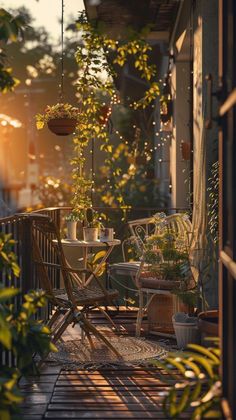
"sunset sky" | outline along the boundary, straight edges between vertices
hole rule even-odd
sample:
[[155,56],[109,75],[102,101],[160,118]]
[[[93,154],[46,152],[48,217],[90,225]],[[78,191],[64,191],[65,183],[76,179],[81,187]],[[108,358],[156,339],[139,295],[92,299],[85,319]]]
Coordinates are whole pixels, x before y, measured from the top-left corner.
[[[53,42],[55,42],[59,39],[60,35],[60,25],[59,21],[61,17],[61,0],[38,0],[40,1],[32,0],[0,0],[0,6],[8,10],[11,8],[18,8],[24,6],[29,9],[34,19],[33,26],[44,26],[50,34]],[[76,18],[78,12],[84,9],[83,0],[64,0],[64,4],[65,6],[64,10],[65,22],[68,22],[68,18],[72,15]]]

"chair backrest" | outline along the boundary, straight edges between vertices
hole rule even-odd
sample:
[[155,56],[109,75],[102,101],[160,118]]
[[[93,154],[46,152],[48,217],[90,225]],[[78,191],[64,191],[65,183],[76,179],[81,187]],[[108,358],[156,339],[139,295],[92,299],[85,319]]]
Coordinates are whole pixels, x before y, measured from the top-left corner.
[[[52,300],[56,301],[54,294],[54,289],[59,288],[60,284],[55,285],[56,274],[59,274],[59,282],[63,281],[63,285],[70,300],[73,300],[72,287],[71,280],[72,282],[72,276],[65,268],[67,265],[66,259],[64,254],[59,231],[52,219],[48,216],[40,214],[30,214],[29,216],[31,220],[32,234],[32,247],[33,261],[35,265],[35,269],[41,286],[48,294]],[[53,254],[53,263],[51,258]]]
[[[189,262],[191,268],[192,266],[191,261],[189,257],[191,249],[192,225],[187,214],[183,213],[176,213],[162,218],[156,222],[155,229],[153,233],[155,235],[162,235],[166,233],[172,234],[175,239],[174,242],[175,247],[180,251],[187,253]],[[150,242],[148,241],[144,245],[144,249],[143,256],[141,260],[141,264],[136,276],[136,283],[139,284],[139,278],[141,273],[146,270],[150,272],[150,265],[153,269],[155,265],[158,266],[159,264],[167,262],[163,259],[162,250],[158,255],[158,251],[159,246],[157,244],[158,238],[150,238]],[[147,252],[149,252],[149,256],[147,256]],[[160,259],[158,262],[158,257]]]
[[190,248],[192,232],[192,225],[190,220],[187,214],[183,213],[175,213],[166,217],[161,223],[156,225],[156,233],[168,232],[172,233],[177,237],[182,240],[187,249],[189,250]]
[[156,233],[157,225],[167,218],[166,217],[165,213],[161,212],[162,213],[157,213],[151,217],[133,220],[128,222],[128,224],[131,234],[131,239],[135,246],[139,255],[142,255],[143,251],[143,245],[146,238],[151,235],[155,233]]

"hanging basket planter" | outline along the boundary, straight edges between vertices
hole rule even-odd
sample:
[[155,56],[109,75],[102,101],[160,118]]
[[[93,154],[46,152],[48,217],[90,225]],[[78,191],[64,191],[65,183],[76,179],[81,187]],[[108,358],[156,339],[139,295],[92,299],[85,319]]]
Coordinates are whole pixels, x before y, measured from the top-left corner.
[[100,112],[98,116],[98,119],[99,123],[103,125],[107,123],[110,115],[111,115],[111,108],[106,105],[105,105],[101,107]]
[[67,103],[58,103],[51,106],[47,105],[44,114],[36,114],[35,119],[36,117],[36,125],[37,129],[42,130],[46,123],[50,131],[57,135],[62,136],[66,136],[73,133],[79,121],[79,109]]
[[62,118],[55,118],[48,121],[47,124],[50,131],[59,136],[66,136],[72,134],[75,130],[77,122],[77,120],[76,119]]

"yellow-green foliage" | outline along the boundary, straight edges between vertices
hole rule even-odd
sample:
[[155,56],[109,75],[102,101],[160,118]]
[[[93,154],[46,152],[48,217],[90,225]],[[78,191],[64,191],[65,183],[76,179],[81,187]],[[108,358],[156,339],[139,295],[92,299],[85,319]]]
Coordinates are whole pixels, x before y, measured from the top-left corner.
[[[200,420],[206,418],[222,418],[222,414],[220,404],[222,393],[222,386],[219,374],[220,360],[220,349],[216,346],[218,339],[212,339],[216,344],[212,347],[206,348],[199,345],[193,344],[188,345],[187,351],[179,353],[170,353],[164,361],[154,361],[153,363],[160,368],[166,371],[168,375],[162,376],[162,380],[166,380],[173,385],[170,390],[166,392],[163,402],[163,409],[167,418],[182,418],[181,414],[188,410],[189,416],[188,418],[192,420]],[[189,408],[192,408],[192,413],[189,412]]]
[[[18,387],[19,376],[37,372],[36,366],[32,358],[33,354],[36,352],[42,356],[50,351],[56,351],[55,347],[50,340],[50,330],[39,321],[34,321],[34,316],[38,310],[46,305],[46,297],[44,292],[40,291],[33,291],[23,296],[23,303],[19,305],[20,297],[20,290],[14,286],[6,287],[0,283],[0,352],[7,351],[11,351],[18,362],[15,368],[4,365],[0,361],[0,418],[4,420],[8,420],[18,405],[23,399]],[[13,273],[17,278],[20,273],[20,269],[17,263],[16,256],[13,251],[13,247],[16,245],[14,240],[8,235],[1,233],[0,240],[0,262],[1,272],[6,270],[10,279]],[[19,302],[16,306],[16,298]]]
[[[105,162],[108,167],[113,167],[114,146],[109,143],[109,133],[107,129],[106,121],[101,121],[100,116],[105,105],[109,107],[114,107],[117,102],[114,98],[116,98],[116,90],[112,79],[116,76],[115,66],[123,67],[130,56],[133,59],[135,68],[139,71],[140,77],[146,81],[148,87],[143,97],[139,101],[129,104],[135,109],[148,107],[159,94],[159,86],[157,80],[157,71],[156,66],[149,63],[149,54],[151,47],[142,35],[137,34],[133,39],[120,43],[114,39],[110,39],[106,34],[98,31],[98,29],[88,22],[84,13],[82,13],[78,21],[77,27],[81,34],[81,41],[76,53],[76,58],[78,66],[77,97],[78,96],[80,112],[80,120],[77,126],[76,133],[74,138],[75,156],[71,162],[74,166],[73,175],[75,195],[72,203],[74,207],[88,207],[92,204],[88,193],[92,187],[92,183],[89,179],[85,179],[83,170],[84,162],[84,156],[83,149],[94,139],[101,141],[100,149],[107,153]],[[117,201],[119,205],[125,207],[125,203],[121,193],[119,193],[119,186],[114,178],[114,190],[118,191]],[[107,60],[109,54],[110,60]]]

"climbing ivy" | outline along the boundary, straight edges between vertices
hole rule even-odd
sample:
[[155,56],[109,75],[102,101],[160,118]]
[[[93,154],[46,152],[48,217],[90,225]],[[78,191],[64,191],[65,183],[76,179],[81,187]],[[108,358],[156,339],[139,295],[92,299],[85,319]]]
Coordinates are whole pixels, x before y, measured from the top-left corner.
[[[132,35],[132,39],[120,42],[109,37],[93,24],[87,21],[86,14],[82,11],[77,23],[77,28],[82,37],[75,56],[78,66],[77,94],[80,110],[80,120],[73,140],[74,144],[75,155],[71,162],[73,166],[74,197],[72,203],[75,208],[91,206],[91,198],[89,193],[93,186],[93,181],[84,176],[84,149],[95,139],[100,141],[100,149],[106,153],[105,164],[110,173],[116,193],[116,200],[119,205],[125,207],[125,202],[121,192],[120,185],[124,180],[117,180],[117,175],[121,175],[118,167],[115,171],[109,169],[114,167],[114,147],[110,142],[110,136],[107,124],[110,115],[116,105],[120,103],[114,84],[114,79],[117,75],[116,68],[123,67],[131,57],[134,67],[138,70],[140,77],[146,82],[147,88],[142,98],[128,105],[135,110],[144,109],[150,105],[160,93],[159,83],[157,81],[157,67],[150,63],[149,54],[151,47],[144,37],[144,33]],[[104,107],[107,111],[104,116]]]

